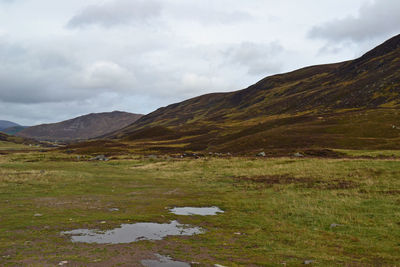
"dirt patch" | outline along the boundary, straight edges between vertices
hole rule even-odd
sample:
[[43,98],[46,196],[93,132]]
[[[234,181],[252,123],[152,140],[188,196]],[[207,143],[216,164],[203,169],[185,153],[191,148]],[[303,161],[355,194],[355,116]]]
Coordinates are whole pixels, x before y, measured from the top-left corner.
[[270,175],[247,177],[242,176],[238,177],[234,177],[236,184],[244,183],[248,182],[251,183],[262,184],[266,186],[281,185],[297,184],[305,188],[313,188],[329,190],[350,189],[359,187],[359,184],[353,181],[339,179],[323,180],[305,177],[295,177],[291,175],[287,174],[281,175]]
[[340,152],[335,151],[328,149],[310,149],[303,151],[304,155],[307,156],[315,157],[330,158],[340,158],[345,156],[345,154]]

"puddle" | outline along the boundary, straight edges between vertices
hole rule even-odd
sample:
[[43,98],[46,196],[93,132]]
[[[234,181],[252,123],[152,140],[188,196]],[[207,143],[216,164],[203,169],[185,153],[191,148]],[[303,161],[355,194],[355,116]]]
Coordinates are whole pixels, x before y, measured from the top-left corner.
[[142,260],[141,263],[143,266],[150,267],[190,267],[191,265],[187,263],[176,261],[173,260],[169,257],[164,256],[157,254],[156,255],[158,258],[158,260]]
[[83,229],[61,232],[65,235],[71,235],[72,242],[92,243],[103,244],[114,244],[129,243],[144,240],[161,240],[167,236],[189,236],[203,233],[202,229],[198,227],[191,227],[188,225],[183,225],[176,221],[164,224],[152,223],[122,224],[121,227],[106,231]]
[[185,207],[179,208],[175,207],[177,208],[170,209],[170,213],[171,212],[177,215],[200,215],[204,216],[211,215],[216,215],[219,213],[224,213],[224,211],[217,207],[200,207],[202,208],[194,207]]

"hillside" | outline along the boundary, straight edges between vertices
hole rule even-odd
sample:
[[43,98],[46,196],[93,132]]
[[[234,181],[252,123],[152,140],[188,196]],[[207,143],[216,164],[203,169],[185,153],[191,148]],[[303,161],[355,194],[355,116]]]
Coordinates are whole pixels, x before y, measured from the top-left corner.
[[15,127],[15,126],[19,126],[18,124],[10,121],[0,120],[0,131],[2,131],[8,128]]
[[118,111],[108,113],[96,113],[82,116],[58,123],[40,125],[27,128],[17,133],[18,136],[29,138],[33,138],[37,140],[56,141],[60,141],[83,140],[92,138],[103,135],[110,132],[115,131],[133,123],[143,115],[122,112]]
[[[268,149],[333,148],[400,148],[400,122],[399,118],[400,90],[400,35],[397,35],[359,58],[341,63],[312,66],[288,73],[270,76],[243,90],[227,93],[216,93],[201,96],[161,108],[119,131],[112,133],[108,137],[134,142],[156,150],[209,150],[238,152]],[[150,143],[145,140],[159,141]]]
[[29,127],[27,126],[12,126],[14,127],[10,127],[2,130],[0,130],[4,133],[11,135],[15,135],[25,129]]
[[32,144],[38,145],[40,143],[34,140],[21,137],[13,136],[0,132],[0,142],[2,143],[6,143],[23,144],[27,144],[25,145]]

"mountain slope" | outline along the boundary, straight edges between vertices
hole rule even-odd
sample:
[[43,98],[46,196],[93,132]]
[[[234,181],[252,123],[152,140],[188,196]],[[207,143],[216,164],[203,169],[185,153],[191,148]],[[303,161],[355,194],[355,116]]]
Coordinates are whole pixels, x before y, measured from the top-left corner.
[[25,129],[29,127],[27,126],[12,126],[14,127],[10,127],[2,130],[0,130],[4,133],[11,135],[15,135]]
[[283,74],[268,77],[245,89],[237,92],[208,94],[165,107],[147,115],[131,125],[108,136],[132,141],[147,139],[146,134],[140,135],[140,131],[150,133],[154,128],[160,133],[160,127],[164,127],[166,134],[157,137],[164,147],[185,143],[184,149],[197,150],[235,150],[242,151],[269,148],[334,147],[369,148],[400,148],[400,123],[399,119],[400,91],[400,35],[399,34],[357,59],[340,63],[314,66]]
[[105,113],[89,114],[65,121],[57,123],[40,125],[27,128],[17,133],[18,136],[37,139],[37,140],[58,141],[83,140],[93,138],[122,128],[133,123],[143,115],[122,112],[118,111],[113,111],[115,112]]
[[[28,145],[28,144],[32,145],[33,144],[37,145],[40,143],[34,140],[21,137],[13,136],[0,132],[0,144],[6,144],[10,143],[19,144],[24,144]],[[7,144],[6,146],[8,146]],[[2,152],[4,152],[3,150]]]
[[0,131],[2,131],[8,128],[12,127],[19,126],[18,124],[13,122],[2,120],[0,120]]

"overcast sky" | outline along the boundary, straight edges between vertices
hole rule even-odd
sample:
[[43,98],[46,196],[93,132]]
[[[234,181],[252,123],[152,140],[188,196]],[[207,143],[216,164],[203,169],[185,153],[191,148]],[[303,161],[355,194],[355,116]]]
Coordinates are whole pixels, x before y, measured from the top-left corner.
[[238,90],[246,87],[269,75],[285,72],[309,65],[341,61],[355,58],[392,36],[400,33],[400,1],[384,0],[248,0],[56,0],[0,0],[0,120],[9,120],[25,125],[60,121],[88,113],[118,110],[146,114],[160,107],[206,93]]

